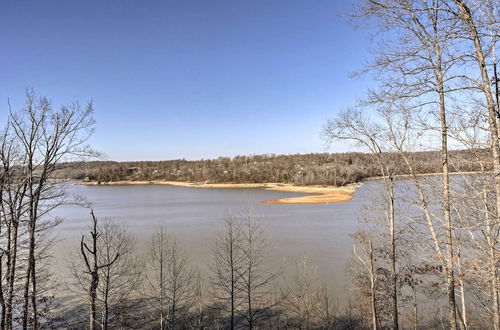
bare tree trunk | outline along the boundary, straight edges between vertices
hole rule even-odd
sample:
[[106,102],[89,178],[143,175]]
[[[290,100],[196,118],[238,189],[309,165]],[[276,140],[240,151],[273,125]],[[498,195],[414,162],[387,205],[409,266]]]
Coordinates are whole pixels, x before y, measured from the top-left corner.
[[[88,328],[91,330],[95,330],[99,325],[97,318],[97,292],[99,284],[99,270],[103,268],[108,268],[119,258],[120,254],[118,252],[111,261],[106,264],[99,265],[98,260],[98,240],[101,235],[98,231],[97,223],[97,219],[94,214],[93,210],[91,210],[92,226],[91,233],[90,231],[92,242],[92,248],[88,247],[84,240],[84,236],[82,235],[80,246],[80,250],[86,266],[87,272],[91,277],[88,291],[89,299],[89,311]],[[89,253],[92,260],[90,260],[86,253]]]
[[173,285],[171,304],[169,316],[170,316],[169,329],[173,330],[175,326],[176,320],[177,314],[176,316],[177,308],[176,304],[177,302],[177,285],[178,287],[177,279],[175,279]]
[[193,296],[195,307],[195,321],[194,328],[200,330],[204,330],[204,314],[205,292],[204,281],[200,272],[196,271],[194,279],[195,279],[194,284],[194,298]]
[[33,222],[32,227],[30,231],[30,257],[29,262],[31,265],[31,280],[32,290],[31,299],[33,318],[32,323],[33,329],[37,330],[39,326],[38,321],[37,298],[37,288],[36,273],[35,250],[35,222]]
[[[396,263],[397,256],[396,255],[395,219],[395,207],[394,184],[394,177],[384,161],[379,143],[372,140],[373,147],[378,161],[381,172],[384,178],[385,188],[387,196],[387,204],[388,202],[387,214],[390,240],[389,238],[391,281],[392,318],[392,329],[397,330],[399,327],[399,323],[398,318],[399,314],[398,309],[397,276]],[[370,240],[370,245],[372,244]]]
[[389,180],[388,184],[389,210],[389,219],[390,241],[391,261],[391,265],[392,295],[392,303],[393,313],[392,317],[393,325],[393,329],[397,330],[399,328],[398,315],[397,283],[396,262],[396,253],[395,230],[395,219],[394,196],[394,182],[392,177],[390,177],[386,180]]
[[460,290],[461,306],[461,310],[462,310],[461,314],[464,330],[468,330],[467,315],[466,301],[465,294],[465,285],[462,276],[461,271],[462,273],[461,266],[461,256],[460,245],[458,245],[457,250],[457,263],[459,275],[458,279],[459,283]]
[[498,260],[498,253],[490,243],[490,250],[489,248],[490,258],[490,266],[491,288],[491,298],[493,302],[493,311],[495,326],[494,324],[495,330],[500,329],[500,325],[499,314],[500,314],[499,307],[498,281],[498,270],[497,266]]
[[[93,330],[97,328],[98,325],[97,320],[97,306],[96,302],[97,298],[97,290],[99,283],[98,265],[97,254],[97,242],[99,235],[97,231],[97,220],[92,210],[91,213],[93,224],[93,228],[91,232],[92,242],[92,250],[89,250],[84,242],[84,237],[82,236],[81,246],[81,250],[87,264],[88,271],[91,276],[91,281],[89,289],[90,307],[88,324],[89,330]],[[87,259],[84,248],[89,252],[93,258],[92,268]]]
[[371,298],[372,320],[372,328],[373,330],[377,330],[378,328],[378,316],[376,302],[376,296],[375,287],[376,283],[375,278],[375,269],[374,264],[373,245],[371,239],[369,242],[369,246],[370,272],[370,280]]
[[103,302],[103,310],[104,308],[102,327],[104,330],[108,330],[109,314],[109,300],[108,302],[109,296],[109,267],[106,268],[105,284]]
[[[160,248],[160,253],[159,262],[160,266],[159,275],[160,280],[159,281],[159,293],[160,315],[160,329],[163,330],[165,325],[164,324],[164,316],[163,312],[164,308],[164,302],[163,300],[165,292],[164,283],[164,268],[163,270],[164,264],[164,253],[163,248]],[[163,242],[164,238],[163,236],[160,238],[160,242],[164,243]],[[164,235],[163,231],[159,235]]]
[[229,253],[230,275],[230,329],[232,330],[235,328],[234,317],[235,319],[236,300],[235,302],[236,294],[236,280],[237,282],[236,273],[236,262],[235,258],[236,250],[235,252],[236,246],[236,242],[232,236],[231,241],[232,241],[229,245]]
[[[4,291],[2,283],[0,283],[0,304],[2,309],[1,313],[2,313],[0,321],[0,329],[5,329],[5,317],[6,307]],[[0,255],[0,279],[4,278],[3,277],[3,259],[4,253],[3,251]],[[0,213],[0,220],[2,216]],[[1,196],[1,191],[0,193],[0,198]]]
[[[36,274],[35,245],[36,223],[37,216],[36,213],[37,203],[33,200],[37,198],[33,193],[33,183],[30,183],[30,208],[29,231],[29,249],[28,264],[25,281],[24,288],[23,322],[23,329],[28,329],[29,309],[29,302],[31,299],[32,317],[31,324],[34,330],[38,329],[37,297],[36,284]],[[30,286],[32,287],[31,294],[30,293]]]
[[[27,167],[28,183],[29,217],[28,221],[29,247],[28,263],[25,280],[24,289],[23,320],[22,325],[24,330],[28,329],[29,307],[30,295],[29,297],[30,281],[35,282],[34,277],[34,266],[35,262],[34,258],[35,238],[35,232],[36,220],[35,215],[34,172],[33,168],[34,164],[34,147],[37,131],[40,125],[32,124],[34,129],[30,132],[29,143],[26,150],[28,159]],[[37,316],[36,315],[36,291],[32,291],[33,327],[35,328]],[[36,289],[36,283],[33,283],[33,288]]]
[[7,296],[5,316],[5,325],[6,329],[12,329],[12,311],[13,307],[14,287],[15,278],[16,272],[17,250],[18,231],[19,223],[18,218],[14,218],[14,210],[15,209],[11,208],[11,213],[10,217],[9,230],[7,268]]
[[445,102],[441,60],[441,51],[436,44],[437,64],[437,76],[440,110],[441,132],[441,146],[442,168],[443,209],[444,215],[444,220],[446,232],[446,249],[447,253],[446,260],[446,275],[450,328],[453,330],[457,330],[457,321],[456,308],[455,289],[454,270],[453,257],[454,259],[453,244],[453,231],[450,207],[449,167],[448,160],[448,138]]
[[153,306],[154,312],[153,319],[158,321],[160,330],[165,330],[169,311],[165,311],[168,300],[166,292],[168,284],[167,270],[168,272],[169,239],[164,227],[160,227],[152,236],[149,244],[148,259],[147,265],[148,269],[146,276],[148,280],[148,283],[152,290],[152,294],[149,295],[158,300],[158,306]]

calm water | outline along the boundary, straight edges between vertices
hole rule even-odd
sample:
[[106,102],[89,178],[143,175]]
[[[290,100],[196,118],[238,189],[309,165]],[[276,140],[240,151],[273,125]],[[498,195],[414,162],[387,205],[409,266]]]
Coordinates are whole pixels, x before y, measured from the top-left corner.
[[[353,241],[350,235],[357,231],[361,225],[359,218],[363,207],[373,195],[373,182],[368,182],[358,189],[353,200],[345,203],[318,205],[283,205],[263,204],[259,201],[288,197],[299,196],[303,194],[281,192],[258,189],[210,189],[175,187],[163,185],[91,186],[69,185],[67,192],[85,197],[91,203],[97,217],[111,217],[124,224],[137,238],[141,246],[160,225],[164,225],[169,232],[175,235],[190,257],[191,261],[201,269],[206,269],[215,234],[222,229],[225,215],[229,212],[236,214],[242,214],[245,208],[249,208],[262,222],[268,239],[271,243],[270,256],[271,266],[285,262],[285,270],[290,276],[296,269],[296,264],[307,251],[310,262],[316,265],[318,278],[322,283],[326,284],[342,305],[347,300],[347,265],[351,254]],[[89,209],[74,205],[63,205],[52,214],[64,218],[64,222],[55,229],[59,239],[55,247],[56,263],[63,268],[69,257],[69,250],[79,248],[79,239],[82,233],[88,233],[88,226],[90,222]]]

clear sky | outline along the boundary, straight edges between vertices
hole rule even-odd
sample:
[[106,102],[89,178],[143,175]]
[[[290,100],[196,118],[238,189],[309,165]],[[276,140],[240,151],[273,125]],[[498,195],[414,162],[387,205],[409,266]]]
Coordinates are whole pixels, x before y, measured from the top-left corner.
[[[48,97],[57,105],[74,100],[85,101],[94,99],[97,130],[91,141],[92,145],[113,160],[154,160],[184,158],[195,159],[244,154],[274,153],[278,154],[320,152],[326,151],[319,134],[326,119],[361,96],[369,81],[349,79],[349,74],[359,69],[369,57],[367,38],[363,32],[354,30],[341,15],[353,5],[349,0],[256,0],[108,1],[4,1],[0,13],[0,113],[7,114],[7,97],[16,108],[22,103],[25,89],[31,88]],[[337,144],[330,151],[335,152],[347,151],[348,147]]]

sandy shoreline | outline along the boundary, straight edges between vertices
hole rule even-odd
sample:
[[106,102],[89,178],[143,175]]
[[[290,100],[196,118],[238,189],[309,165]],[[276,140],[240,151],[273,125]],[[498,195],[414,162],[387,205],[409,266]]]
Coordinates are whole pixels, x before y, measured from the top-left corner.
[[311,194],[306,196],[285,198],[276,200],[261,201],[262,203],[269,204],[322,204],[337,203],[352,200],[354,191],[358,185],[351,185],[342,187],[314,185],[310,186],[296,186],[291,184],[271,183],[198,183],[167,181],[135,181],[97,182],[87,182],[81,181],[75,184],[86,185],[168,185],[184,187],[201,188],[211,188],[220,189],[229,188],[233,189],[238,188],[244,189],[253,188],[289,192],[296,192],[300,193]]
[[276,200],[263,201],[262,203],[269,204],[326,204],[344,202],[352,200],[356,187],[355,185],[351,185],[343,187],[327,186],[296,186],[291,185],[283,187],[283,186],[268,188],[265,189],[271,190],[293,192],[297,192],[309,194],[314,194],[298,197],[283,198]]

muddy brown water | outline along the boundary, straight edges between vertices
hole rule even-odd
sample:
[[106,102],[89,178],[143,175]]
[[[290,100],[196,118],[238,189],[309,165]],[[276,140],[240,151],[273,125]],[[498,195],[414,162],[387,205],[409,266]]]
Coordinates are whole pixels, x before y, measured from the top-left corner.
[[[326,284],[340,305],[346,304],[349,294],[349,275],[347,267],[352,254],[353,239],[351,235],[361,228],[362,224],[359,220],[364,206],[368,204],[374,194],[376,183],[367,182],[356,190],[354,200],[333,204],[302,204],[296,205],[264,204],[260,201],[300,196],[305,194],[257,189],[212,189],[190,188],[160,185],[89,186],[68,184],[66,189],[69,195],[77,195],[83,197],[91,204],[97,217],[111,217],[117,222],[123,223],[136,238],[140,251],[157,227],[163,225],[169,233],[175,235],[194,265],[203,271],[207,270],[215,235],[223,228],[224,218],[228,212],[238,215],[249,209],[261,222],[267,238],[270,243],[268,259],[268,263],[271,268],[283,265],[286,278],[291,278],[306,252],[310,262],[315,265],[319,283]],[[65,271],[71,250],[78,249],[81,235],[88,232],[90,221],[89,209],[69,203],[58,208],[50,214],[64,220],[54,231],[58,238],[54,248],[54,258],[61,282],[67,281],[69,275]]]

